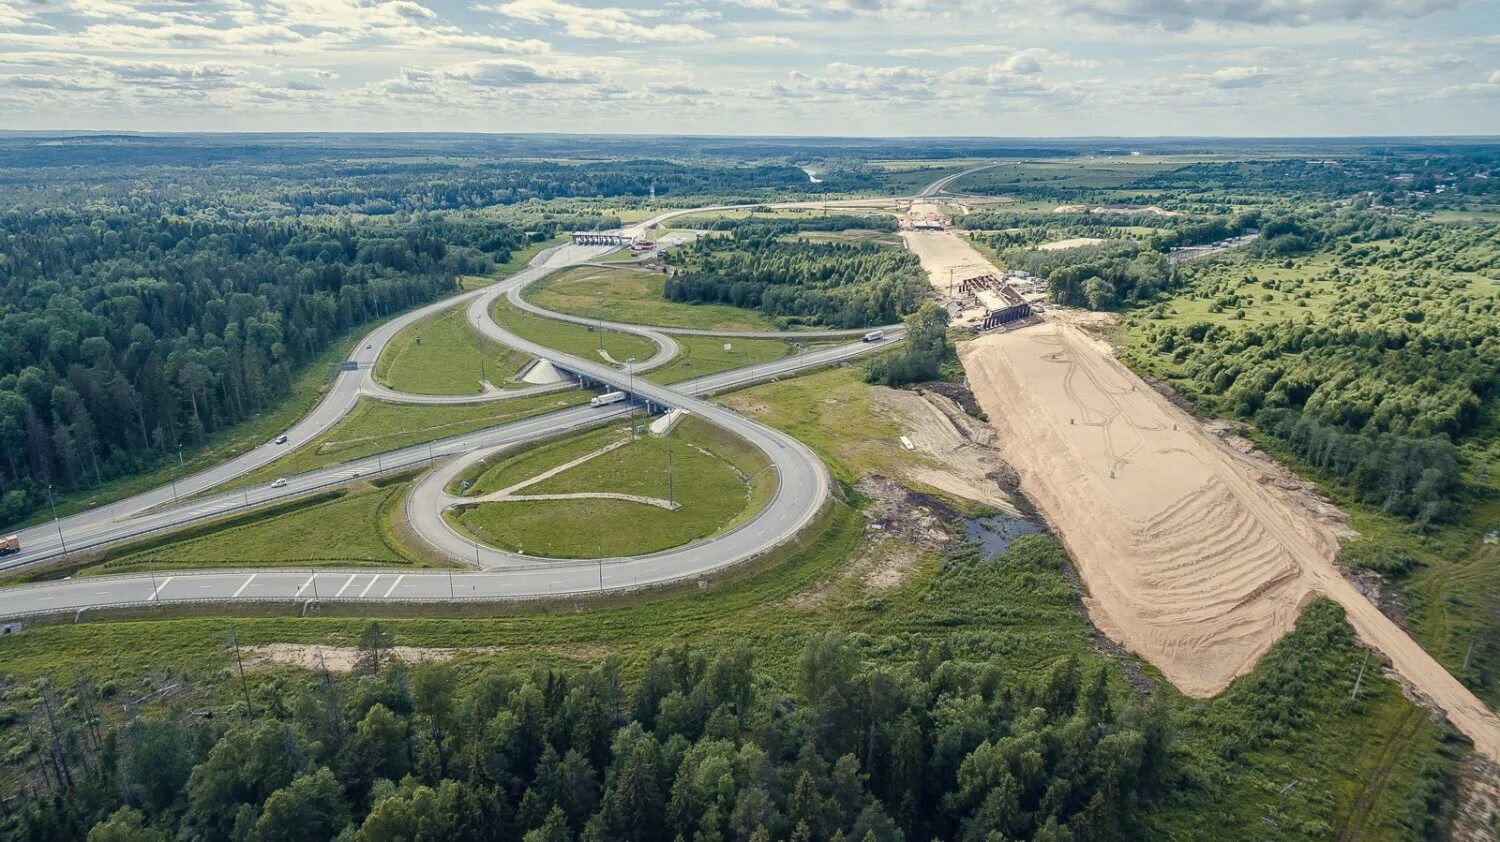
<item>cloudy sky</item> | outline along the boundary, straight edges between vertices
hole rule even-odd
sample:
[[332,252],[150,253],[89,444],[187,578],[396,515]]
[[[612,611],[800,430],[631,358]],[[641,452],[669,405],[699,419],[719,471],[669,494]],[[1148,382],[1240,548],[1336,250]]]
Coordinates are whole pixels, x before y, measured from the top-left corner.
[[862,135],[1273,135],[1500,134],[1500,0],[665,0],[609,5],[612,0],[0,0],[0,129],[538,131]]

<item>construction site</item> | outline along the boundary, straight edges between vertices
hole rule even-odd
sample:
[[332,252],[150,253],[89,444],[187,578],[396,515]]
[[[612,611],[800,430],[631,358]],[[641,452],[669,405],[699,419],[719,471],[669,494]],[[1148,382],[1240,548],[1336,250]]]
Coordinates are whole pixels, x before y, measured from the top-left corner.
[[1345,578],[1336,562],[1342,537],[1352,536],[1345,515],[1268,457],[1232,446],[1116,360],[1112,349],[1086,329],[1108,316],[1047,307],[1045,281],[996,268],[965,239],[935,221],[943,212],[932,203],[914,202],[901,234],[927,271],[935,296],[949,308],[954,324],[981,336],[960,345],[959,354],[973,395],[998,433],[999,449],[1019,477],[1019,487],[1067,547],[1088,591],[1085,602],[1090,618],[1107,636],[1155,665],[1182,693],[1211,697],[1254,668],[1262,656],[1292,629],[1306,604],[1319,594],[1340,602],[1363,641],[1383,653],[1412,694],[1446,716],[1489,757],[1500,757],[1500,719]]

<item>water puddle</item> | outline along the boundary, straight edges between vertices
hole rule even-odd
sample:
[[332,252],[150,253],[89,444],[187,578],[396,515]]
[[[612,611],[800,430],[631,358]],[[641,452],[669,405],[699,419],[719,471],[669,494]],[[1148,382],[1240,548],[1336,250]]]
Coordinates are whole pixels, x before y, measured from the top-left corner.
[[1027,519],[1002,513],[976,518],[965,518],[964,523],[967,539],[980,542],[983,558],[990,558],[1007,550],[1016,539],[1025,535],[1040,533],[1041,527]]

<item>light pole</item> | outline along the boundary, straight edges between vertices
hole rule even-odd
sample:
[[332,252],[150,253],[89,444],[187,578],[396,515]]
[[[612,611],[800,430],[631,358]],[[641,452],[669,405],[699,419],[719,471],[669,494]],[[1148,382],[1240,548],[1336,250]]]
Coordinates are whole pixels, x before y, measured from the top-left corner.
[[487,380],[483,355],[483,334],[479,332],[479,326],[477,316],[474,322],[476,330],[476,344],[479,360],[479,367],[481,375],[481,384],[483,385]]
[[630,419],[631,439],[635,440],[634,407],[635,398],[633,386],[633,368],[636,361],[636,357],[629,357],[626,362],[629,379],[629,388],[630,392],[628,398],[630,402]]
[[52,493],[52,487],[49,482],[47,486],[47,491],[49,502],[49,506],[52,512],[57,529],[61,546],[64,554],[68,552],[61,525],[55,509],[55,504]]
[[598,320],[599,350],[604,351],[604,331],[603,326],[604,304],[604,292],[601,290],[596,291],[596,299],[598,311]]
[[669,421],[667,432],[667,482],[668,498],[669,508],[674,502],[673,471],[673,463],[672,440],[673,426]]

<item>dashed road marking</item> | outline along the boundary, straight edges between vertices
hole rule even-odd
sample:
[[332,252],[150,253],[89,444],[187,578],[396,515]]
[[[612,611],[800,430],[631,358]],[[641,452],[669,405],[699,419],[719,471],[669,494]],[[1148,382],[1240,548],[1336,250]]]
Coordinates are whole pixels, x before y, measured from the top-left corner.
[[372,578],[366,585],[362,592],[360,593],[359,598],[363,599],[369,592],[375,583],[381,576],[383,574],[375,574]]
[[312,574],[294,593],[294,597],[300,597],[305,590],[313,583],[316,574]]
[[358,574],[351,574],[344,584],[335,595],[334,599],[340,598],[344,592],[354,581]]

